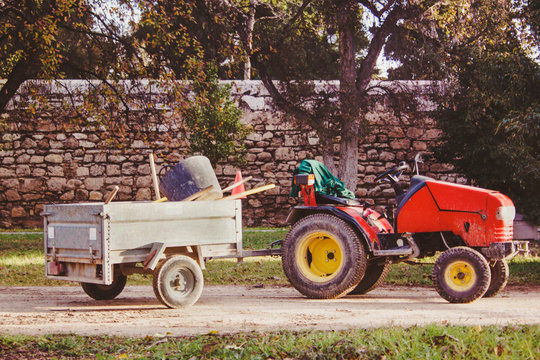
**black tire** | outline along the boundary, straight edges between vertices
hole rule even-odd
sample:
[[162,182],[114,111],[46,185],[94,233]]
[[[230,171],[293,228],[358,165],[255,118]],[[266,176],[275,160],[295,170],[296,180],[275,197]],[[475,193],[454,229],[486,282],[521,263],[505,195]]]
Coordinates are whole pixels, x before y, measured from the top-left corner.
[[284,272],[293,286],[301,293],[310,298],[324,299],[337,298],[345,295],[353,289],[360,281],[365,272],[366,266],[366,254],[363,245],[357,235],[346,222],[334,216],[326,214],[315,214],[303,218],[293,225],[286,237],[282,246],[282,261]]
[[490,284],[486,292],[482,297],[493,297],[500,293],[506,286],[508,281],[509,275],[509,267],[507,261],[504,259],[496,261],[493,265],[490,265],[491,277]]
[[90,283],[80,283],[85,293],[95,300],[111,300],[117,297],[123,290],[126,284],[127,276],[123,275],[117,267],[114,267],[113,281],[111,285],[107,285]]
[[153,287],[156,298],[163,304],[170,308],[180,308],[192,305],[198,300],[202,292],[204,281],[202,271],[197,262],[188,256],[181,255],[177,255],[168,258],[156,269],[153,278]]
[[486,259],[476,250],[466,247],[454,247],[443,252],[436,261],[433,268],[432,277],[436,290],[441,297],[452,303],[469,303],[483,296],[489,287],[491,275],[490,269]]
[[364,276],[360,282],[348,295],[358,295],[365,294],[373,290],[383,284],[390,270],[391,266],[391,262],[378,263],[372,262],[374,263],[368,263]]

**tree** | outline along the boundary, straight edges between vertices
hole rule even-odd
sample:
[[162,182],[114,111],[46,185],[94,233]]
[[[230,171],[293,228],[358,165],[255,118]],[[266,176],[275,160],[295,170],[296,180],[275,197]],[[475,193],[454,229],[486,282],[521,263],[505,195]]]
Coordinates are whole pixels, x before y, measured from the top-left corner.
[[[109,11],[95,11],[108,3],[101,0],[29,0],[25,1],[5,0],[0,6],[0,78],[7,79],[0,89],[0,113],[5,111],[8,103],[26,80],[35,79],[43,79],[52,80],[64,78],[76,78],[112,81],[124,78],[136,77],[140,72],[136,62],[129,61],[136,57],[135,45],[115,20],[121,8],[113,8]],[[131,5],[120,0],[119,4],[124,4],[122,11],[128,12]]]
[[69,26],[88,28],[89,19],[85,15],[89,11],[84,1],[71,1],[67,0],[51,1],[23,1],[8,0],[2,2],[0,6],[0,58],[1,76],[7,80],[0,90],[0,112],[4,110],[7,104],[24,81],[36,77],[50,78],[58,73],[61,64],[65,62],[62,45],[60,39],[66,36],[64,29]]
[[[445,135],[437,154],[440,160],[455,164],[457,168],[478,185],[502,191],[513,199],[518,210],[534,221],[540,221],[540,211],[537,200],[540,195],[540,147],[538,140],[540,133],[540,65],[530,57],[514,25],[515,13],[511,7],[498,6],[497,10],[498,18],[497,26],[486,27],[483,31],[477,26],[477,33],[470,33],[474,38],[474,42],[455,44],[452,49],[454,55],[446,64],[447,68],[453,69],[446,93],[439,99],[440,107],[436,116]],[[484,18],[490,18],[489,8],[484,11]],[[475,16],[476,22],[481,16]]]
[[432,18],[439,23],[428,37],[416,28],[426,28],[421,22],[406,31],[401,42],[392,40],[389,49],[390,56],[401,61],[403,65],[390,74],[396,79],[409,72],[417,78],[437,78],[445,80],[445,92],[434,98],[440,104],[439,111],[434,115],[444,133],[443,141],[436,153],[438,160],[454,164],[457,170],[463,172],[474,184],[502,191],[515,201],[518,211],[526,214],[530,219],[540,220],[540,212],[536,200],[540,189],[538,136],[540,121],[538,94],[540,76],[538,63],[533,60],[538,54],[537,32],[534,25],[539,13],[534,11],[536,1],[514,2],[495,0],[484,0],[458,4],[462,10],[453,6],[439,7]]
[[207,67],[206,76],[202,79],[194,79],[192,88],[195,95],[195,99],[181,110],[187,126],[190,130],[188,136],[192,152],[199,152],[209,158],[211,162],[215,164],[220,160],[232,157],[239,162],[243,160],[245,149],[243,141],[249,131],[240,123],[241,111],[230,97],[230,86],[219,86],[216,65],[211,64]]
[[[273,24],[256,22],[254,31],[255,35],[251,61],[259,76],[274,99],[277,106],[300,122],[306,124],[316,131],[320,140],[322,154],[325,164],[343,180],[348,188],[355,189],[358,175],[357,165],[359,140],[367,134],[364,116],[373,102],[373,97],[368,94],[376,87],[383,94],[396,95],[396,90],[379,83],[375,86],[370,82],[376,71],[376,64],[390,34],[426,15],[432,2],[424,1],[371,1],[306,0],[289,4],[285,10],[274,6],[273,11],[279,14]],[[339,88],[318,90],[308,83],[286,81],[277,87],[273,80],[299,79],[291,75],[299,72],[307,74],[298,60],[310,65],[308,70],[318,70],[311,57],[310,47],[294,46],[294,44],[309,44],[310,42],[318,45],[315,49],[318,58],[327,57],[327,75],[334,75],[339,81]],[[238,11],[236,19],[238,25],[237,32],[245,45],[247,43],[245,30],[247,21],[246,13]],[[283,50],[291,48],[297,49],[292,57]],[[334,153],[334,142],[339,139],[339,153]],[[369,18],[373,19],[373,25],[369,27],[365,21]],[[339,164],[334,160],[338,154]],[[261,36],[270,32],[272,36]],[[276,29],[271,32],[267,28]]]
[[[21,84],[30,79],[48,79],[52,81],[69,76],[88,80],[88,91],[67,89],[72,100],[67,111],[74,122],[106,129],[104,134],[107,146],[124,144],[124,139],[142,138],[151,144],[157,132],[156,122],[173,121],[178,128],[185,128],[180,115],[188,101],[189,84],[178,80],[197,80],[199,85],[206,79],[205,65],[212,59],[230,55],[229,38],[220,31],[219,17],[206,11],[198,2],[180,1],[120,0],[31,0],[21,1],[9,0],[0,3],[0,78],[5,77],[7,81],[0,87],[0,113],[4,112],[8,103],[18,91],[25,94],[18,99],[31,111],[30,116],[36,113],[36,106],[47,107],[46,101],[40,101],[36,89],[21,89]],[[136,23],[133,15],[129,23],[118,20],[137,9],[141,10],[140,22]],[[225,96],[222,90],[212,88],[211,91],[199,92],[198,96]],[[158,102],[149,92],[151,86],[160,88],[164,94]],[[152,78],[150,81],[124,82],[125,79]],[[195,98],[203,106],[212,102],[207,99]],[[243,132],[239,132],[231,139],[241,141]],[[214,128],[206,128],[208,137],[213,137]],[[215,44],[205,49],[200,44]],[[131,116],[133,108],[139,116]],[[198,22],[193,21],[195,14]]]

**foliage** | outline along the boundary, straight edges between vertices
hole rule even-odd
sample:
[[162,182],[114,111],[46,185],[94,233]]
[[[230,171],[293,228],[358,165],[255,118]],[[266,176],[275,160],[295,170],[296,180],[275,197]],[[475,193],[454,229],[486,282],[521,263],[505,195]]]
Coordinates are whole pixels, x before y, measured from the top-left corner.
[[212,1],[187,1],[167,0],[163,1],[133,0],[139,7],[141,14],[134,36],[139,41],[147,55],[153,59],[148,62],[148,71],[153,77],[165,70],[173,72],[177,79],[192,78],[193,65],[194,59],[200,59],[202,64],[208,64],[215,63],[220,64],[218,73],[221,79],[236,77],[239,73],[238,60],[241,56],[241,51],[231,35],[230,23],[227,18],[227,7],[220,2]]
[[189,129],[188,138],[190,142],[190,147],[193,152],[199,152],[209,158],[212,163],[216,164],[219,160],[234,157],[238,161],[242,161],[245,154],[244,140],[248,132],[247,128],[239,121],[242,113],[230,97],[230,86],[219,86],[215,65],[210,65],[203,79],[195,79],[192,84],[195,97],[182,111],[185,122]]
[[410,74],[415,78],[445,79],[444,93],[434,98],[441,106],[435,115],[443,131],[444,140],[437,152],[439,160],[453,164],[477,185],[498,190],[510,196],[516,204],[518,211],[524,213],[531,219],[540,221],[540,208],[535,200],[540,194],[540,158],[537,138],[540,130],[540,118],[538,97],[540,73],[538,62],[532,61],[540,48],[531,35],[535,34],[534,25],[539,15],[534,11],[537,1],[528,2],[495,0],[454,1],[434,8],[430,19],[438,25],[430,30],[430,36],[426,36],[426,21],[408,25],[402,41],[390,40],[388,52],[391,57],[402,62],[402,66],[389,73],[394,78],[401,78]]
[[531,32],[535,39],[537,48],[540,46],[540,0],[514,0],[517,4],[518,9],[519,13],[519,17],[522,18],[529,27]]
[[[272,2],[268,1],[265,7],[257,12],[258,17],[254,27],[252,56],[258,65],[255,69],[267,73],[271,79],[287,81],[292,80],[330,80],[337,79],[339,75],[339,50],[337,41],[335,21],[321,11],[323,4],[319,2],[306,7],[296,22],[292,23],[290,20],[302,5],[302,1],[294,1],[287,3]],[[363,33],[359,31],[356,35],[359,42],[365,45],[367,41]],[[256,71],[256,76],[262,76]]]
[[[70,77],[78,77],[96,79],[102,79],[129,71],[127,62],[122,63],[117,60],[126,58],[126,52],[129,47],[117,24],[108,20],[112,17],[96,13],[87,0],[36,0],[24,1],[6,0],[0,7],[0,78],[5,78],[6,82],[0,90],[0,112],[5,111],[6,104],[14,95],[24,81],[35,78],[44,79],[52,79]],[[96,0],[91,3],[98,7],[102,5],[102,1]]]
[[[255,24],[255,36],[251,60],[257,72],[278,107],[292,119],[315,130],[320,142],[319,148],[326,166],[344,180],[347,187],[355,189],[357,181],[358,142],[367,135],[366,114],[374,104],[372,94],[375,89],[384,98],[407,97],[408,101],[399,103],[413,104],[412,98],[403,88],[397,89],[380,82],[373,84],[370,79],[378,74],[376,63],[389,35],[408,21],[413,22],[427,10],[424,6],[427,2],[365,1],[342,1],[321,0],[289,2],[286,7],[269,3],[273,17]],[[311,76],[319,76],[324,79],[334,78],[340,82],[335,85],[323,88],[314,83],[298,81],[304,79],[312,79]],[[236,20],[239,24],[246,24],[246,16],[239,10]],[[283,81],[279,86],[274,82],[276,78]],[[396,115],[402,111],[395,105]],[[239,30],[239,37],[246,43]],[[334,142],[339,142],[339,147],[335,146]],[[339,157],[339,163],[333,159]]]
[[386,327],[374,329],[359,329],[335,331],[295,331],[285,330],[263,333],[254,332],[231,334],[212,334],[182,337],[170,336],[149,336],[142,338],[107,337],[103,336],[51,335],[37,337],[5,335],[0,337],[0,356],[7,358],[79,358],[96,357],[102,359],[117,359],[121,358],[140,359],[157,358],[180,359],[203,358],[238,359],[385,359],[432,359],[436,358],[467,359],[503,359],[534,358],[539,350],[540,329],[538,325],[496,326],[448,326],[435,324],[426,326],[400,327]]
[[[184,131],[184,140],[189,132],[180,115],[188,105],[187,96],[190,90],[182,80],[194,79],[199,90],[194,98],[199,110],[211,113],[222,101],[226,116],[214,117],[227,126],[218,135],[212,126],[195,127],[192,135],[194,151],[200,151],[207,138],[214,146],[213,161],[222,160],[233,154],[230,147],[242,140],[246,131],[238,121],[232,121],[239,112],[228,98],[227,88],[218,90],[214,77],[206,86],[205,64],[210,58],[222,59],[231,54],[229,38],[220,26],[221,22],[217,15],[205,10],[206,3],[185,1],[166,2],[117,0],[112,2],[102,0],[18,1],[8,0],[0,6],[0,78],[6,78],[0,89],[0,113],[5,111],[9,100],[18,108],[27,110],[27,117],[35,122],[41,119],[44,112],[54,118],[68,119],[64,126],[81,126],[97,132],[102,140],[101,146],[124,148],[137,139],[148,143],[159,142],[171,147],[180,148],[182,138],[173,138],[168,130],[174,128]],[[49,106],[47,88],[67,93],[62,106]],[[86,85],[70,89],[65,82],[57,80],[68,76],[88,79]],[[51,79],[51,83],[25,81],[32,78]],[[220,44],[203,49],[202,44]],[[135,22],[136,12],[140,12],[140,20]],[[218,43],[213,34],[221,39]]]

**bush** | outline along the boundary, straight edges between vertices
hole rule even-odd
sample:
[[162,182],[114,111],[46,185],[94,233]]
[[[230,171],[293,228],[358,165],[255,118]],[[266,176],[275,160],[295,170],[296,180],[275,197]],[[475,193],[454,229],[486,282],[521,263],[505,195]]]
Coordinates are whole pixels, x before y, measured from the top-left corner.
[[240,121],[242,113],[230,96],[230,86],[219,86],[216,66],[209,66],[205,75],[193,81],[194,100],[181,112],[189,128],[188,138],[193,152],[198,152],[208,157],[214,166],[218,161],[234,156],[234,160],[239,163],[243,162],[245,154],[244,140],[249,131]]
[[493,51],[475,52],[461,62],[455,92],[440,101],[440,107],[437,118],[445,136],[444,141],[436,153],[439,160],[453,164],[477,185],[501,191],[514,201],[517,211],[524,214],[531,221],[540,222],[540,208],[537,203],[540,196],[540,106],[540,66],[524,55],[517,46],[513,48],[508,43]]

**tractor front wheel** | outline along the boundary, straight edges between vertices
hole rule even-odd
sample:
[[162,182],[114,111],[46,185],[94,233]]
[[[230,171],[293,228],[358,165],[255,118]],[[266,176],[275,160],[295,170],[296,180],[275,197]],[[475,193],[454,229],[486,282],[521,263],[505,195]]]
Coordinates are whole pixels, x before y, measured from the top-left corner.
[[284,271],[292,285],[300,292],[310,298],[326,299],[344,296],[358,284],[364,275],[366,267],[366,256],[363,244],[357,235],[346,222],[334,216],[327,214],[314,214],[301,219],[291,228],[284,241],[282,248],[282,262]]
[[476,250],[466,247],[455,247],[449,249],[442,253],[436,261],[433,268],[432,277],[436,290],[441,297],[452,303],[469,303],[483,296],[486,292],[490,284],[491,274],[490,268],[486,259]]
[[505,288],[508,281],[509,275],[509,267],[507,261],[504,259],[500,260],[497,260],[494,264],[490,264],[491,278],[490,284],[487,291],[483,296],[486,297],[493,297],[500,293]]

